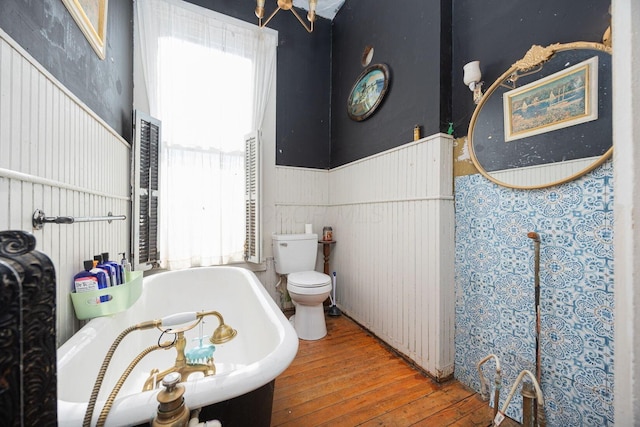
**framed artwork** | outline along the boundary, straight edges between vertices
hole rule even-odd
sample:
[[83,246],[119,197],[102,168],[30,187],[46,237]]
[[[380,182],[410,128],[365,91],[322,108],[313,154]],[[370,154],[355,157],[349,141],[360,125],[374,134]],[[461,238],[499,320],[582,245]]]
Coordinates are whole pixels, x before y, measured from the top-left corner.
[[504,114],[504,133],[505,141],[511,141],[595,120],[598,118],[598,57],[595,56],[582,62],[541,79],[507,92],[503,94]]
[[389,87],[389,70],[386,64],[376,64],[366,68],[357,79],[351,90],[347,104],[347,111],[350,118],[356,121],[363,121],[372,115],[381,103]]
[[108,0],[62,0],[64,4],[97,54],[101,59],[105,59],[106,55],[106,48],[107,8]]

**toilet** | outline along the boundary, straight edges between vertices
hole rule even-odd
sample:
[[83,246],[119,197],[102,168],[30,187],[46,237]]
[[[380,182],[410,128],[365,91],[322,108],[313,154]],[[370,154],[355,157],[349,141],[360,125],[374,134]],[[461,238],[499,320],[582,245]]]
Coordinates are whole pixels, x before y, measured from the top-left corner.
[[317,234],[274,234],[272,238],[276,272],[283,275],[287,275],[287,289],[295,308],[295,314],[289,319],[301,340],[317,340],[322,338],[327,334],[323,303],[331,292],[332,284],[330,276],[313,270],[316,263],[318,238]]

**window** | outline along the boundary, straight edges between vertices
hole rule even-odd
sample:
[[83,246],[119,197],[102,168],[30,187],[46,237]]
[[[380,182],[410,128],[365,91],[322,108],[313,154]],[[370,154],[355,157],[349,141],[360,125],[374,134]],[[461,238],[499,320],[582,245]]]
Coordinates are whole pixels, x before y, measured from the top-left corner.
[[[253,226],[246,227],[245,174],[245,134],[259,135],[267,97],[275,74],[276,36],[252,25],[231,23],[230,19],[202,8],[171,0],[138,0],[136,12],[141,47],[140,52],[151,114],[162,121],[162,139],[160,143],[160,223],[159,242],[161,266],[172,269],[237,262],[245,260],[246,232],[257,233]],[[249,259],[254,262],[259,261],[259,256]]]

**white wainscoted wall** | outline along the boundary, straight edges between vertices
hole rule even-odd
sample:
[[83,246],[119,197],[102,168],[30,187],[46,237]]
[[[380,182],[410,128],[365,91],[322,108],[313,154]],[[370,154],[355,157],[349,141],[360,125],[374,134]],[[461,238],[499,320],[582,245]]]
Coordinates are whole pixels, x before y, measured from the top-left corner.
[[[69,295],[72,289],[72,277],[83,268],[82,261],[102,252],[109,252],[112,259],[119,259],[118,252],[129,252],[129,144],[118,135],[63,86],[5,33],[0,29],[0,230],[25,230],[33,233],[37,240],[37,249],[48,255],[55,265],[57,280],[57,342],[60,346],[79,328]],[[48,224],[40,231],[32,230],[32,216],[36,209],[43,210],[47,217],[58,216],[84,217],[112,215],[127,215],[127,221],[73,223],[66,225]]]
[[[264,253],[266,257],[266,271],[255,273],[271,295],[281,308],[292,308],[291,303],[283,300],[283,294],[275,288],[279,282],[279,278],[276,274],[273,260],[272,241],[272,233],[293,234],[305,232],[305,224],[312,224],[313,232],[321,236],[322,228],[330,214],[329,183],[329,171],[294,167],[277,166],[264,168],[265,174],[263,178],[265,193],[263,209],[263,237]],[[321,249],[319,244],[316,270],[322,271],[322,262]],[[275,155],[272,160],[265,154],[265,163],[273,165],[275,161]],[[281,284],[284,291],[286,284],[283,280]],[[271,150],[266,146],[263,152]]]
[[437,379],[452,375],[454,366],[454,213],[452,171],[452,138],[438,134],[333,170],[330,174],[331,217],[336,243],[331,267],[337,272],[337,300],[346,312],[400,352],[405,354]]
[[[323,225],[332,225],[336,242],[332,250],[331,269],[337,273],[337,303],[345,312],[436,378],[444,378],[453,374],[454,354],[454,213],[452,176],[453,142],[449,136],[438,134],[329,171],[277,167],[276,229],[280,233],[303,233],[305,223],[312,223],[314,232],[321,234]],[[320,255],[317,270],[322,271]]]
[[568,177],[574,177],[582,174],[587,170],[594,167],[601,159],[599,156],[548,164],[517,168],[500,171],[494,171],[490,172],[491,177],[498,181],[509,184],[514,187],[531,187],[537,185],[543,185],[555,182],[566,181]]

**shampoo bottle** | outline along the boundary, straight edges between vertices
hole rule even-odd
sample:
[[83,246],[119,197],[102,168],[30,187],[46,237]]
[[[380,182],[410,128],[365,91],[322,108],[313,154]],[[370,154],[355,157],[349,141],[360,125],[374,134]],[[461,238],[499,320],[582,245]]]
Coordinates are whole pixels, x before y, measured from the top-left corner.
[[105,251],[102,255],[103,264],[107,264],[112,266],[116,273],[116,277],[117,285],[124,283],[124,277],[123,270],[121,265],[114,261],[110,261],[109,258],[109,253]]
[[97,261],[97,268],[102,269],[107,273],[108,280],[107,281],[109,286],[113,286],[117,285],[117,275],[115,269],[109,264],[103,262],[102,255],[94,255],[94,261]]
[[[94,268],[95,262],[96,261],[88,260],[84,262],[84,271],[80,272],[74,276],[74,291],[78,293],[99,290],[107,287],[107,280],[105,272],[103,270]],[[108,300],[108,296],[102,296],[96,299],[96,303],[104,302]]]

